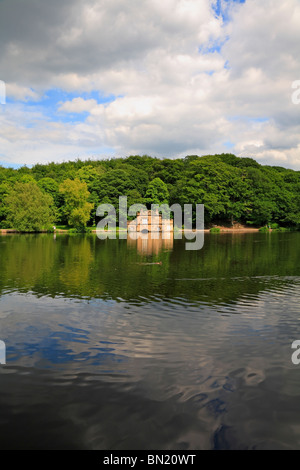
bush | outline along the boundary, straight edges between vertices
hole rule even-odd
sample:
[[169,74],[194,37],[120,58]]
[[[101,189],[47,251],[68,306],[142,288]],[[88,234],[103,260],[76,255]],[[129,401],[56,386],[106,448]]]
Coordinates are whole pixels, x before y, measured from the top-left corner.
[[221,229],[216,227],[214,227],[210,229],[210,233],[220,233],[221,231]]
[[291,231],[291,229],[284,227],[279,227],[275,229],[272,231],[279,232],[287,232]]
[[265,233],[269,232],[269,228],[266,226],[262,227],[259,229],[259,232]]

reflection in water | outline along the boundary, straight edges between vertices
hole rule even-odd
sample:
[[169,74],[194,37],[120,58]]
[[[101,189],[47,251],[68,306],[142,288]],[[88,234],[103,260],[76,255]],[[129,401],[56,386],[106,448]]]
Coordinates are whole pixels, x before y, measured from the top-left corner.
[[0,274],[0,339],[6,343],[6,366],[0,366],[0,448],[131,449],[228,449],[300,448],[299,419],[300,370],[291,363],[291,341],[300,338],[299,320],[300,284],[300,254],[299,233],[266,234],[206,236],[203,251],[186,252],[184,240],[174,240],[172,246],[164,244],[167,240],[146,240],[148,249],[131,240],[100,240],[95,236],[48,235],[0,236],[1,269]]
[[137,232],[129,234],[127,240],[128,247],[136,249],[139,254],[146,255],[151,255],[153,254],[158,255],[161,251],[166,250],[172,250],[174,243],[173,233],[169,232],[163,233],[148,232],[148,233]]

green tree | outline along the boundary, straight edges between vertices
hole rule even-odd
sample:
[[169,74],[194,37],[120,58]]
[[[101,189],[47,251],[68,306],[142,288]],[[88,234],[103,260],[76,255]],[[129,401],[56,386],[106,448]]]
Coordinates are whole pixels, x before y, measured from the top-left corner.
[[53,200],[51,196],[42,192],[35,182],[21,183],[18,182],[6,197],[4,203],[7,210],[7,225],[21,232],[36,232],[49,229],[53,224],[55,218],[55,214],[53,204]]
[[[3,226],[3,229],[6,225],[5,220],[7,216],[7,208],[5,204],[4,205],[4,201],[7,195],[9,194],[10,190],[10,186],[7,182],[3,181],[0,185],[0,226]],[[4,220],[4,225],[3,223]]]
[[90,218],[90,214],[93,207],[93,204],[88,201],[90,194],[87,188],[87,184],[85,182],[78,179],[73,180],[67,179],[61,183],[59,187],[59,191],[63,197],[64,203],[61,209],[62,214],[70,225],[78,229],[83,229],[86,225]]
[[107,171],[103,176],[93,182],[91,189],[96,195],[99,205],[105,197],[109,198],[112,204],[116,207],[118,204],[120,196],[126,196],[128,192],[134,189],[137,189],[135,184],[130,174],[126,171],[120,168]]
[[91,165],[86,165],[84,166],[78,170],[76,177],[82,181],[86,182],[87,184],[88,190],[90,190],[92,183],[105,173],[105,172],[104,168],[100,166],[96,167],[96,168]]
[[42,191],[50,195],[53,199],[56,206],[58,207],[60,202],[61,198],[59,191],[59,184],[52,178],[46,177],[41,179],[40,179],[37,184]]
[[168,188],[165,182],[164,182],[158,177],[152,180],[149,184],[145,195],[145,200],[146,204],[150,205],[153,204],[168,204],[169,202],[169,193]]
[[[191,155],[184,158],[170,159],[161,159],[148,156],[133,155],[126,158],[114,158],[103,160],[73,161],[43,165],[38,164],[31,168],[23,167],[17,169],[0,167],[0,219],[1,227],[6,228],[8,223],[6,219],[8,215],[4,200],[17,183],[37,183],[43,193],[52,196],[58,215],[57,221],[84,226],[90,208],[84,204],[89,202],[92,206],[87,224],[96,221],[96,208],[106,200],[118,208],[119,196],[127,196],[129,205],[139,202],[149,206],[153,203],[186,204],[205,204],[205,223],[226,223],[235,221],[259,226],[269,223],[276,223],[282,226],[300,227],[300,172],[280,167],[261,165],[251,158],[237,157],[231,154],[203,156]],[[79,180],[87,185],[81,187],[86,196],[80,195]],[[65,190],[60,192],[59,187],[62,183]],[[78,181],[70,188],[70,181]],[[90,193],[87,198],[86,190]]]

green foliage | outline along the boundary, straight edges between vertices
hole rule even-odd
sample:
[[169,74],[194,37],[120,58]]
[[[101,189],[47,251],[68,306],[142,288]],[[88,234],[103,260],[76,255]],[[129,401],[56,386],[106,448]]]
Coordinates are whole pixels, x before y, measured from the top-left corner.
[[221,231],[221,229],[217,227],[213,227],[210,229],[210,233],[220,233]]
[[87,223],[90,217],[90,213],[93,207],[93,205],[87,201],[90,194],[87,189],[87,184],[84,182],[77,179],[73,180],[67,179],[59,186],[59,192],[63,195],[64,203],[62,207],[62,213],[67,219],[69,225],[73,226],[78,229],[83,230]]
[[75,227],[68,229],[68,233],[70,234],[87,233],[91,233],[92,229],[88,227],[84,227],[83,226],[79,227],[75,228],[77,227]]
[[134,182],[129,173],[121,168],[113,169],[107,172],[99,178],[92,183],[90,191],[91,189],[92,194],[95,194],[97,202],[100,204],[105,199],[103,198],[108,198],[113,205],[117,206],[119,201],[119,197],[127,195],[128,191],[136,189]]
[[54,220],[53,199],[48,195],[43,193],[36,183],[32,182],[26,183],[16,183],[14,187],[5,198],[4,203],[7,210],[7,215],[6,220],[8,226],[13,228],[18,231],[23,232],[32,232],[45,230],[49,230]]
[[55,212],[55,224],[76,226],[82,229],[87,226],[96,225],[96,208],[105,201],[118,209],[120,196],[127,196],[129,206],[135,203],[147,205],[168,203],[170,205],[177,203],[183,208],[183,204],[205,204],[205,224],[232,224],[236,222],[257,227],[273,224],[279,225],[272,230],[282,230],[288,228],[296,229],[300,227],[300,172],[280,167],[263,166],[251,158],[240,158],[230,154],[204,156],[190,155],[184,158],[170,159],[160,159],[145,155],[133,155],[126,158],[116,158],[104,160],[73,161],[43,165],[39,164],[30,169],[25,166],[18,169],[0,167],[0,227],[9,227],[12,221],[4,201],[18,184],[36,184],[43,195],[51,197]]
[[40,189],[45,193],[50,195],[53,199],[55,205],[58,209],[61,206],[62,200],[61,196],[59,192],[59,183],[52,178],[46,177],[41,179],[37,182],[37,183]]
[[86,182],[88,189],[92,186],[93,182],[99,178],[105,173],[105,169],[102,167],[94,167],[91,165],[86,165],[79,169],[77,173],[76,177],[82,181]]
[[47,177],[40,179],[37,184],[43,191],[49,194],[54,197],[58,192],[59,187],[58,183],[52,178]]
[[158,177],[157,177],[151,181],[148,186],[145,196],[145,201],[147,205],[157,204],[159,205],[164,204],[168,204],[169,200],[169,193],[167,185]]
[[287,227],[276,227],[278,228],[274,228],[273,231],[276,232],[287,232],[291,231],[291,228]]

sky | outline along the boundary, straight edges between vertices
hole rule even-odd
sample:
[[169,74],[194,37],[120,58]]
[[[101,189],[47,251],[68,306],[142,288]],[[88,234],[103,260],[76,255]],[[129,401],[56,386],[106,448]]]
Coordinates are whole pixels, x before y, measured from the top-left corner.
[[203,155],[221,153],[233,153],[240,157],[252,157],[260,163],[300,170],[300,99],[295,100],[295,94],[300,88],[300,0],[50,0],[0,0],[0,84],[5,85],[6,99],[0,99],[0,165],[15,167],[40,163],[146,155],[162,158],[177,158],[192,154]]

